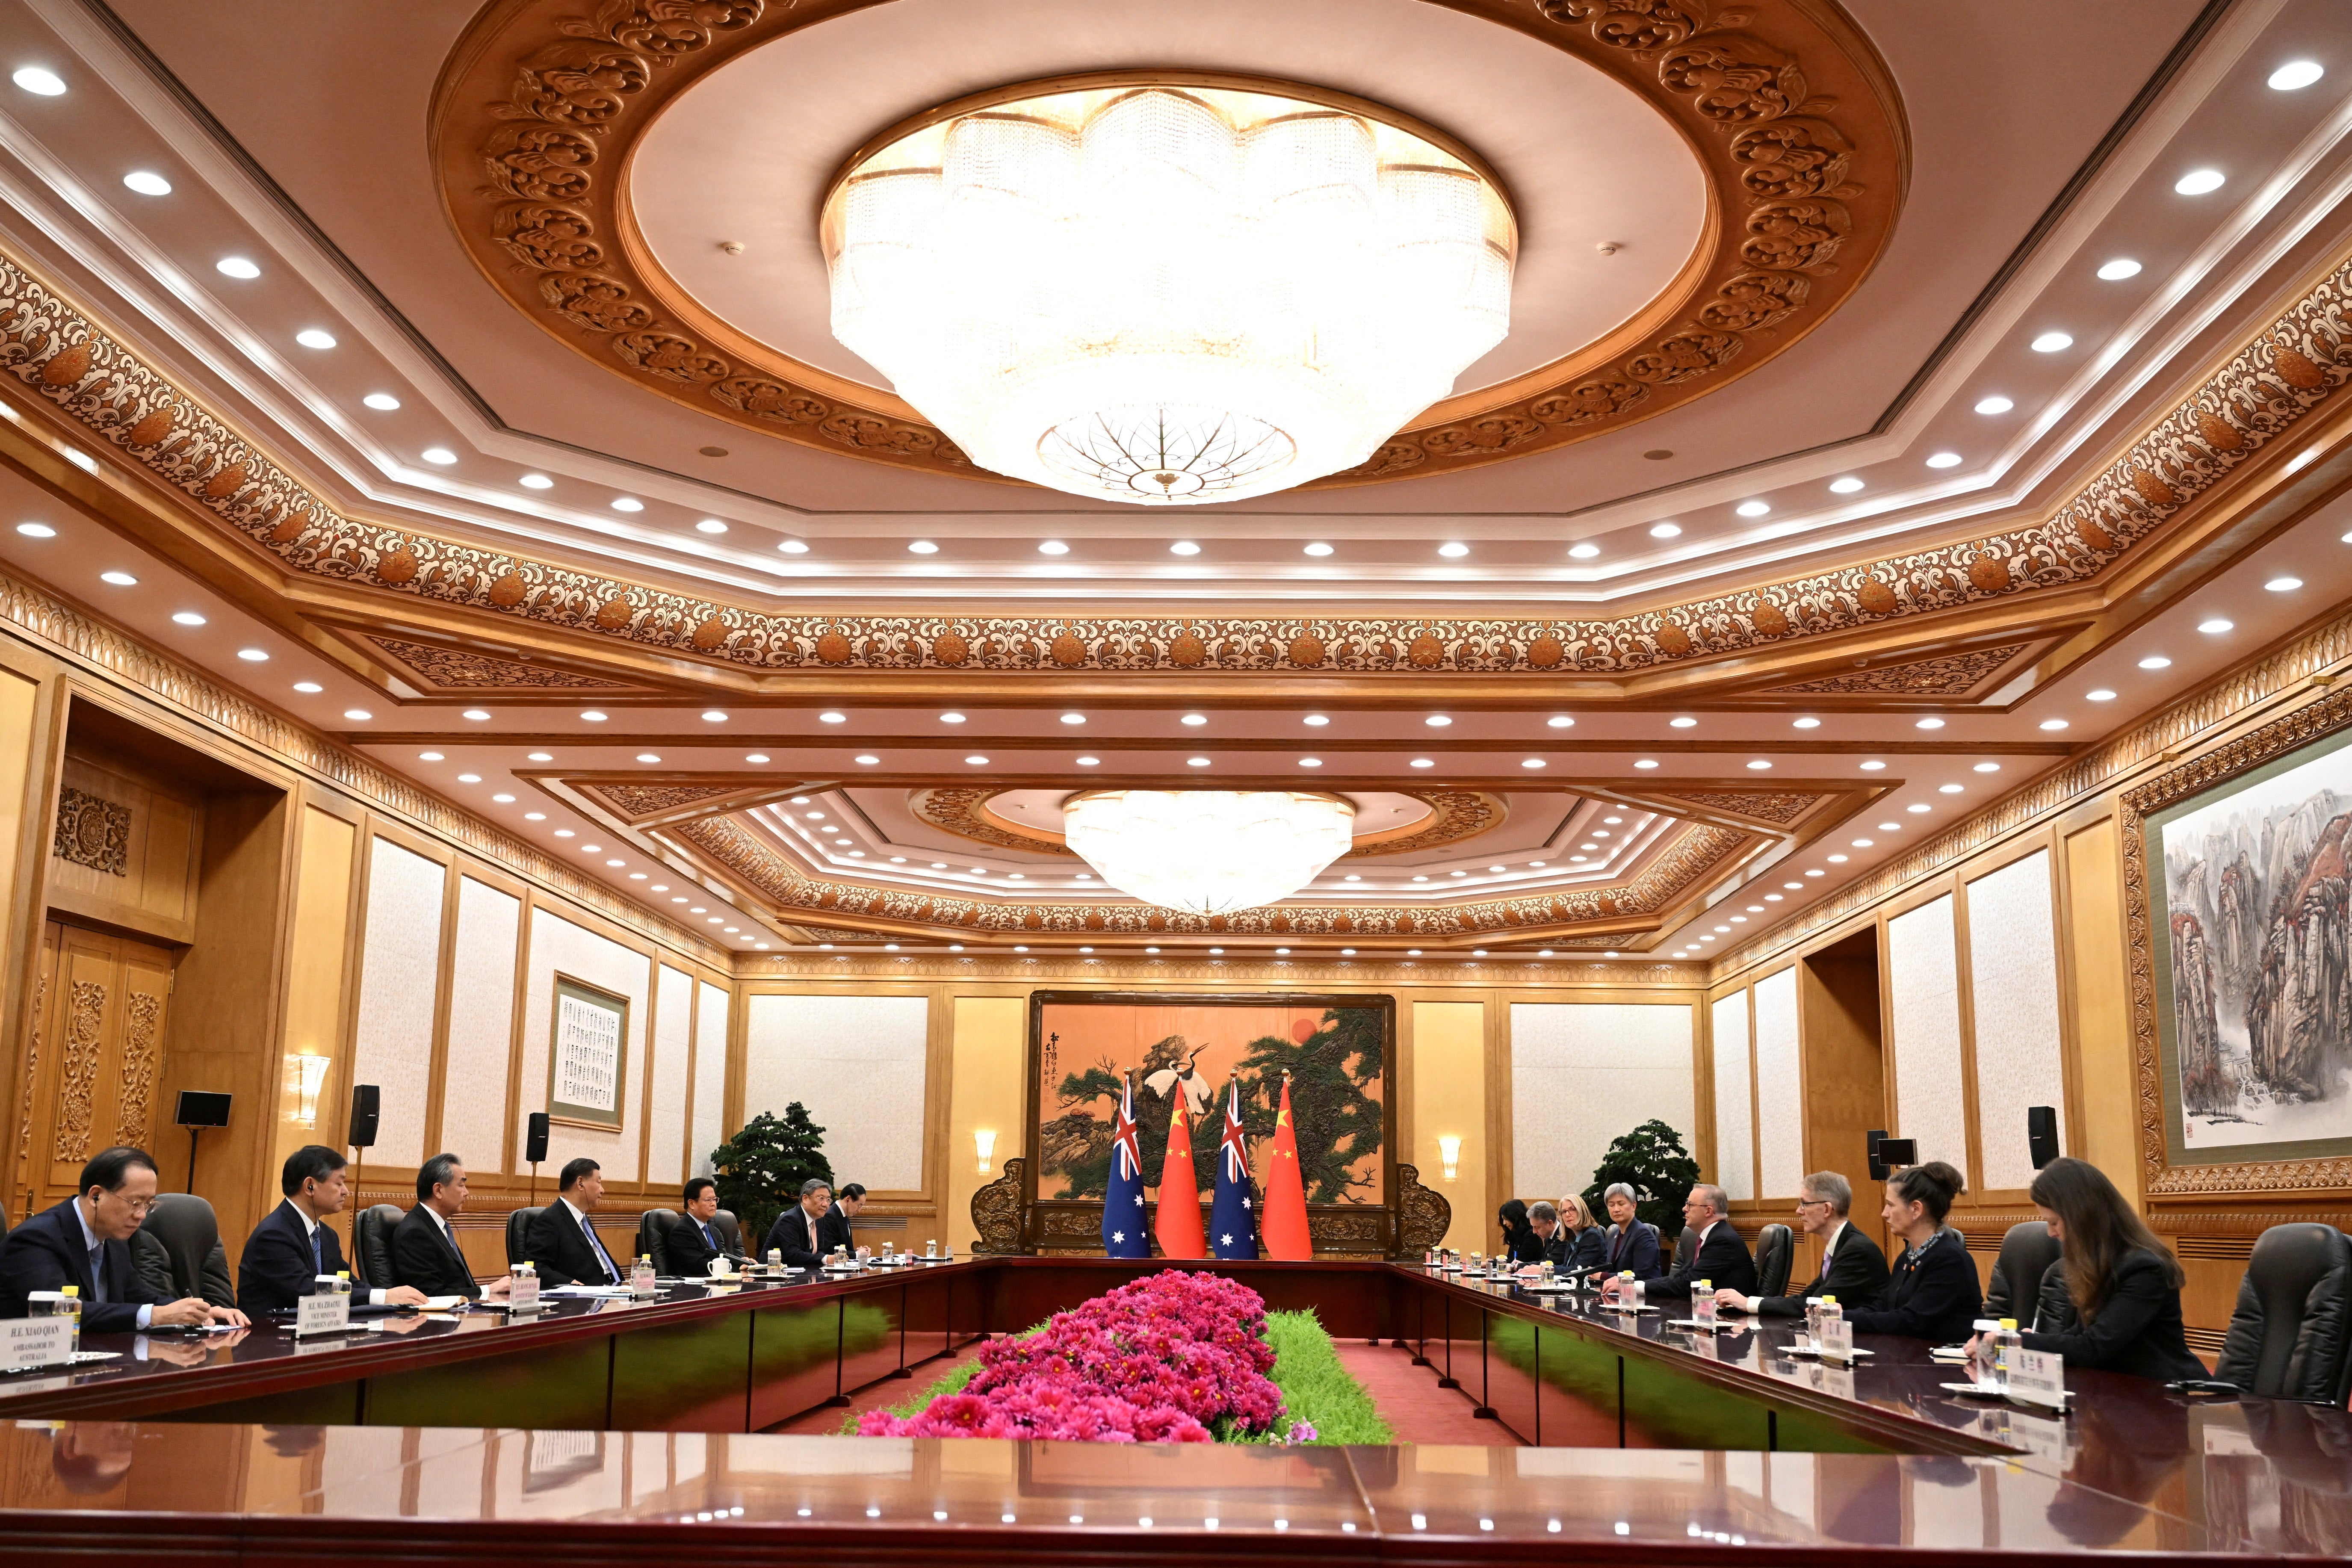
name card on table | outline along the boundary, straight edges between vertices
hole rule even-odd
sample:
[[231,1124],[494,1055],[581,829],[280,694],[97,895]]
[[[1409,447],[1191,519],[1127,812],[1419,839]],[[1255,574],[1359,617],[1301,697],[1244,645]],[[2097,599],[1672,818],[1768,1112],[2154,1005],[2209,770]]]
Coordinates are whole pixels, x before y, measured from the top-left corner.
[[2059,1353],[2029,1350],[2014,1344],[2007,1352],[2008,1369],[2007,1384],[2009,1397],[2020,1403],[2063,1411],[2065,1404],[2062,1357]]
[[1850,1322],[1841,1317],[1822,1321],[1815,1342],[1821,1358],[1849,1363],[1853,1359],[1853,1328]]
[[294,1331],[297,1337],[341,1332],[348,1327],[350,1297],[343,1291],[321,1290],[298,1300]]
[[76,1321],[66,1314],[18,1319],[0,1320],[0,1368],[38,1367],[69,1363]]
[[512,1276],[508,1300],[509,1313],[532,1313],[540,1310],[540,1280],[534,1272]]

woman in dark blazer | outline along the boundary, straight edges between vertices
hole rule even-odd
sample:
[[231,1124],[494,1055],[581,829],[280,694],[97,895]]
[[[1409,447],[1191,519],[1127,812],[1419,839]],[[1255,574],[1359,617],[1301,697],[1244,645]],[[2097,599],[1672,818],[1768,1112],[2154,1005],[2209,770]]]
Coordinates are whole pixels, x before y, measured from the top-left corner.
[[1964,1190],[1964,1180],[1957,1170],[1939,1161],[1901,1170],[1887,1180],[1882,1216],[1891,1234],[1906,1245],[1894,1263],[1887,1286],[1876,1307],[1844,1311],[1843,1316],[1857,1332],[1906,1335],[1948,1344],[1968,1341],[1981,1307],[1981,1290],[1974,1263],[1969,1258],[1962,1237],[1943,1227],[1953,1199]]
[[1615,1182],[1604,1191],[1604,1204],[1612,1220],[1604,1236],[1598,1270],[1612,1276],[1630,1271],[1635,1279],[1645,1281],[1661,1278],[1667,1272],[1656,1227],[1636,1217],[1636,1199],[1630,1184]]
[[2068,1366],[2110,1371],[2160,1380],[2207,1377],[2208,1370],[2186,1347],[2179,1298],[2184,1275],[2177,1261],[2101,1171],[2082,1160],[2061,1157],[2038,1173],[2029,1191],[2063,1251],[2061,1263],[2045,1273],[2033,1330],[2021,1336],[2024,1348],[2060,1353]]
[[1556,1207],[1560,1229],[1555,1232],[1551,1255],[1559,1273],[1571,1274],[1600,1268],[1604,1264],[1608,1237],[1607,1228],[1595,1222],[1582,1197],[1572,1193],[1561,1198]]
[[1523,1200],[1513,1198],[1501,1205],[1496,1216],[1502,1235],[1501,1255],[1514,1264],[1539,1264],[1544,1259],[1544,1245],[1530,1225],[1528,1207]]

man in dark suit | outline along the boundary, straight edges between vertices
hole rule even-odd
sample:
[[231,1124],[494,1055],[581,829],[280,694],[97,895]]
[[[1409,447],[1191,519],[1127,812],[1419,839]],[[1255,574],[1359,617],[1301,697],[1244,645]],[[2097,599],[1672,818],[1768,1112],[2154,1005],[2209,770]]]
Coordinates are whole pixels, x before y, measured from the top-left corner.
[[1847,1223],[1852,1187],[1845,1177],[1832,1171],[1804,1176],[1796,1215],[1804,1233],[1822,1238],[1824,1249],[1820,1274],[1810,1283],[1790,1295],[1765,1297],[1748,1295],[1727,1287],[1717,1289],[1718,1303],[1761,1315],[1802,1316],[1807,1298],[1834,1297],[1842,1307],[1874,1307],[1889,1281],[1889,1268],[1881,1247],[1868,1236]]
[[593,1286],[619,1285],[627,1279],[594,1230],[591,1216],[600,1205],[603,1188],[599,1163],[583,1156],[566,1163],[559,1176],[559,1201],[544,1208],[530,1223],[526,1232],[526,1249],[543,1287],[577,1283]]
[[855,1254],[852,1222],[860,1212],[866,1199],[867,1190],[860,1184],[853,1182],[841,1186],[819,1229],[818,1243],[820,1251],[828,1253],[837,1245]]
[[1684,1206],[1685,1227],[1697,1230],[1697,1243],[1689,1260],[1644,1286],[1648,1299],[1687,1299],[1698,1280],[1709,1281],[1714,1288],[1752,1292],[1758,1283],[1754,1262],[1748,1247],[1727,1217],[1727,1199],[1721,1187],[1704,1184],[1693,1186]]
[[449,1225],[464,1207],[468,1193],[467,1171],[454,1152],[434,1155],[420,1168],[416,1182],[418,1202],[394,1228],[390,1243],[394,1278],[432,1296],[458,1295],[470,1300],[504,1298],[510,1281],[504,1275],[493,1279],[487,1290],[478,1284]]
[[684,1216],[670,1226],[664,1238],[661,1263],[666,1272],[682,1279],[700,1279],[708,1276],[709,1262],[723,1256],[732,1258],[716,1224],[719,1204],[713,1179],[698,1175],[684,1185]]
[[825,1223],[830,1217],[833,1193],[830,1184],[813,1177],[803,1183],[799,1205],[781,1215],[769,1232],[763,1251],[779,1251],[786,1267],[803,1269],[821,1268],[825,1253],[835,1245],[846,1244],[827,1239],[833,1233]]
[[248,1318],[235,1308],[215,1307],[198,1298],[174,1299],[148,1286],[134,1267],[127,1243],[151,1210],[158,1187],[157,1169],[150,1155],[135,1148],[118,1146],[103,1150],[82,1168],[78,1194],[26,1221],[0,1241],[0,1317],[28,1317],[30,1294],[76,1287],[82,1303],[81,1328],[90,1333],[128,1332],[158,1327],[220,1323],[246,1326]]
[[[259,1223],[245,1246],[238,1270],[238,1305],[249,1315],[292,1309],[301,1298],[312,1293],[317,1278],[346,1271],[339,1237],[323,1220],[342,1210],[349,1199],[347,1161],[341,1152],[310,1144],[289,1154],[281,1170],[283,1202]],[[368,1289],[365,1301],[373,1305],[417,1305],[425,1300],[423,1292],[408,1286]]]

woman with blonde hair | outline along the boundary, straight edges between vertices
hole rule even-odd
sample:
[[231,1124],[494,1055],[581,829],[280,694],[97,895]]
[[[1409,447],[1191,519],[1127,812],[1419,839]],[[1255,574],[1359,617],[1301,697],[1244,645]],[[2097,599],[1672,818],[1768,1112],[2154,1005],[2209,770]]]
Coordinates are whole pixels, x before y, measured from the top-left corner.
[[1605,1257],[1606,1229],[1596,1222],[1581,1195],[1571,1194],[1558,1200],[1559,1227],[1547,1252],[1560,1273],[1583,1272],[1601,1267]]

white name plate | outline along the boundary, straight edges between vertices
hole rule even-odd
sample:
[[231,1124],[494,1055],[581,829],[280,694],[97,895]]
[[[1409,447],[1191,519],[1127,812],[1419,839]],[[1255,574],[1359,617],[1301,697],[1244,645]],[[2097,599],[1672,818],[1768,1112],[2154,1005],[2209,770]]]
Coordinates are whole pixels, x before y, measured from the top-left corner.
[[2012,1345],[2008,1352],[2007,1390],[2009,1397],[2017,1403],[2063,1411],[2065,1400],[2062,1355]]
[[535,1273],[512,1277],[508,1303],[510,1313],[532,1313],[540,1310],[540,1280]]
[[1853,1325],[1842,1317],[1822,1321],[1815,1343],[1822,1359],[1849,1363],[1853,1358]]
[[0,1368],[37,1367],[65,1363],[70,1360],[73,1340],[74,1320],[63,1315],[0,1320]]
[[295,1332],[298,1337],[341,1332],[348,1327],[350,1298],[344,1291],[322,1291],[299,1299]]

